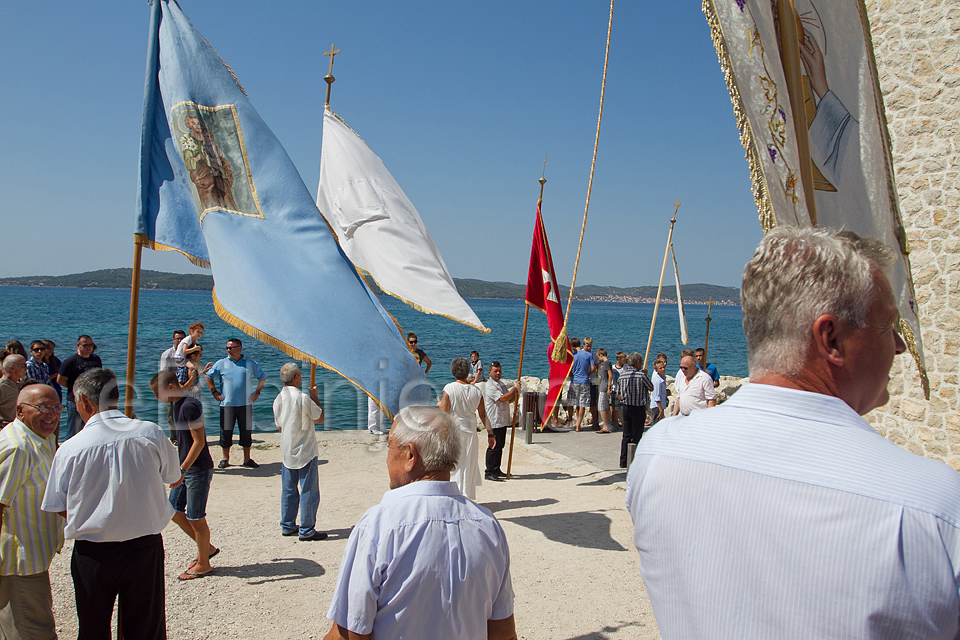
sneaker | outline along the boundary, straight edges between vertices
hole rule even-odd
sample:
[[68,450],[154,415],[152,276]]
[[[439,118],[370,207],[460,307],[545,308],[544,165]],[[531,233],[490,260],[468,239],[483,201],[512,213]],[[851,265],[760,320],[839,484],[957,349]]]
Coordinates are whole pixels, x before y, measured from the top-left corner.
[[218,464],[218,469],[224,469],[231,465],[225,460],[221,459]]
[[253,468],[254,469],[259,468],[260,465],[253,460],[249,459],[244,462],[242,466],[249,468]]
[[381,429],[375,429],[371,428],[367,430],[369,431],[369,433],[373,435],[383,435],[387,432]]
[[328,535],[327,533],[318,531],[313,534],[309,536],[300,536],[299,539],[301,541],[319,541],[327,539]]
[[282,536],[288,537],[293,536],[298,534],[298,529],[293,529],[295,530],[286,531],[282,531]]

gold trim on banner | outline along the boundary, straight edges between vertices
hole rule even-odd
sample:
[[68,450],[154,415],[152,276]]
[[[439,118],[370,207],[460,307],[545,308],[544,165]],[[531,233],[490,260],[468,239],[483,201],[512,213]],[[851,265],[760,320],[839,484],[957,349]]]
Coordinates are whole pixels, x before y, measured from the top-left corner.
[[352,384],[374,401],[391,422],[395,416],[378,400],[357,382],[336,369],[300,350],[252,326],[235,316],[223,307],[216,295],[215,288],[212,292],[212,298],[216,312],[223,320],[259,341],[272,346],[282,351],[288,355],[298,360],[312,363],[339,375]]
[[743,101],[738,88],[732,62],[726,47],[719,19],[712,0],[703,0],[702,9],[710,28],[712,38],[731,98],[742,145],[749,166],[754,197],[760,222],[765,233],[776,226],[776,221],[771,200],[768,194],[766,180],[763,172],[761,160]]
[[[429,315],[435,315],[443,317],[479,331],[485,334],[490,333],[491,329],[471,323],[461,319],[436,311],[427,308],[406,299],[401,296],[390,291],[385,288],[368,272],[354,265],[358,272],[365,276],[370,278],[384,293],[410,306],[420,312]],[[396,319],[393,320],[396,324]],[[397,323],[398,328],[400,323]]]
[[[868,55],[869,69],[872,74],[876,113],[881,135],[884,142],[888,192],[896,226],[894,230],[904,264],[911,300],[916,301],[916,296],[912,273],[912,268],[909,258],[910,246],[902,220],[896,187],[895,170],[893,159],[892,139],[889,133],[876,59],[865,3],[861,0],[857,5]],[[925,399],[930,400],[930,383],[919,346],[911,328],[900,316],[901,334],[918,368]],[[920,326],[919,303],[914,313]]]
[[209,261],[199,258],[177,248],[151,240],[146,234],[134,234],[135,243],[156,251],[166,252],[171,251],[179,252],[189,259],[196,266],[209,269],[211,265]]

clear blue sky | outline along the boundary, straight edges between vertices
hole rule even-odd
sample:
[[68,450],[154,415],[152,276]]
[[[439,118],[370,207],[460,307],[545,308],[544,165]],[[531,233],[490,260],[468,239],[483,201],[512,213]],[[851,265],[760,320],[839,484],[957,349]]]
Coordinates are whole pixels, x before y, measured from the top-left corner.
[[[542,159],[548,157],[543,211],[560,281],[569,284],[584,205],[595,131],[609,6],[605,1],[428,1],[221,2],[182,0],[180,6],[236,73],[255,106],[291,155],[309,189],[315,193],[319,170],[322,107],[328,59],[321,54],[337,43],[332,106],[383,160],[418,209],[455,277],[525,282]],[[742,267],[762,235],[724,79],[698,2],[634,0],[616,5],[600,147],[578,284],[656,285],[674,201],[682,200],[674,237],[682,281],[738,286]],[[0,22],[0,142],[0,193],[5,241],[0,276],[59,274],[130,265],[149,7],[145,1],[97,3],[5,3]],[[183,256],[144,251],[144,268],[197,273]]]

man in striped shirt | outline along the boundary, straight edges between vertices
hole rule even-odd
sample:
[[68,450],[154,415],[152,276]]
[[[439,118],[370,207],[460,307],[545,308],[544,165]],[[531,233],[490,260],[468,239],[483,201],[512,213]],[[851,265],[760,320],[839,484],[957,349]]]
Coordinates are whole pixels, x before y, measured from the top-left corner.
[[621,468],[626,468],[629,444],[639,443],[643,433],[650,396],[653,385],[647,376],[645,370],[640,370],[643,366],[643,358],[639,353],[635,352],[627,356],[626,363],[622,369],[617,385],[623,413],[623,428],[620,459],[619,463]]
[[887,384],[894,357],[906,349],[897,329],[900,314],[885,271],[897,256],[878,241],[835,230],[778,227],[767,234],[744,270],[741,300],[751,380],[721,406],[661,421],[641,442],[628,476],[626,501],[633,520],[641,567],[662,639],[819,638],[956,638],[960,613],[960,474],[944,463],[910,454],[875,432],[860,416],[888,402]]
[[54,432],[58,428],[62,407],[52,386],[37,384],[25,387],[17,398],[17,418],[0,432],[0,636],[7,640],[28,639],[44,640],[57,638],[52,608],[52,597],[48,569],[54,555],[63,545],[63,522],[58,514],[42,512],[41,503],[56,448]]

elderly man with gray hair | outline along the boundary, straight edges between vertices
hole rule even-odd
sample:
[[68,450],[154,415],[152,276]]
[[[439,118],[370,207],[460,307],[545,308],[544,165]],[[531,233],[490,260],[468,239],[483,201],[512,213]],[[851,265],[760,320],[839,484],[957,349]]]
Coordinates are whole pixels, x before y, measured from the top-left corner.
[[[308,395],[301,390],[302,376],[296,363],[290,362],[283,365],[280,370],[280,377],[284,385],[274,402],[273,407],[276,427],[281,433],[280,447],[282,456],[281,531],[283,536],[299,535],[300,541],[315,541],[327,539],[327,533],[315,531],[316,516],[320,501],[320,491],[318,479],[318,448],[314,424],[322,424],[324,417],[316,386],[310,386]],[[298,509],[300,516],[300,526],[296,524]]]
[[626,501],[634,523],[641,570],[663,639],[677,638],[956,638],[960,616],[960,475],[944,463],[910,454],[875,432],[860,416],[888,402],[889,368],[906,347],[897,332],[899,317],[895,298],[885,271],[895,258],[882,243],[847,232],[819,229],[777,228],[767,234],[744,270],[741,299],[751,381],[721,406],[660,422],[641,443],[628,477]]
[[26,360],[22,355],[12,354],[5,357],[2,362],[3,375],[0,379],[0,429],[16,419],[16,413],[17,399],[20,391],[19,383],[26,373]]
[[352,531],[341,562],[336,588],[327,617],[335,622],[325,640],[413,638],[455,638],[516,640],[509,552],[505,535],[493,513],[464,497],[449,475],[459,459],[461,443],[453,418],[441,410],[421,405],[401,409],[389,432],[386,464],[391,487],[380,503],[366,512]]

